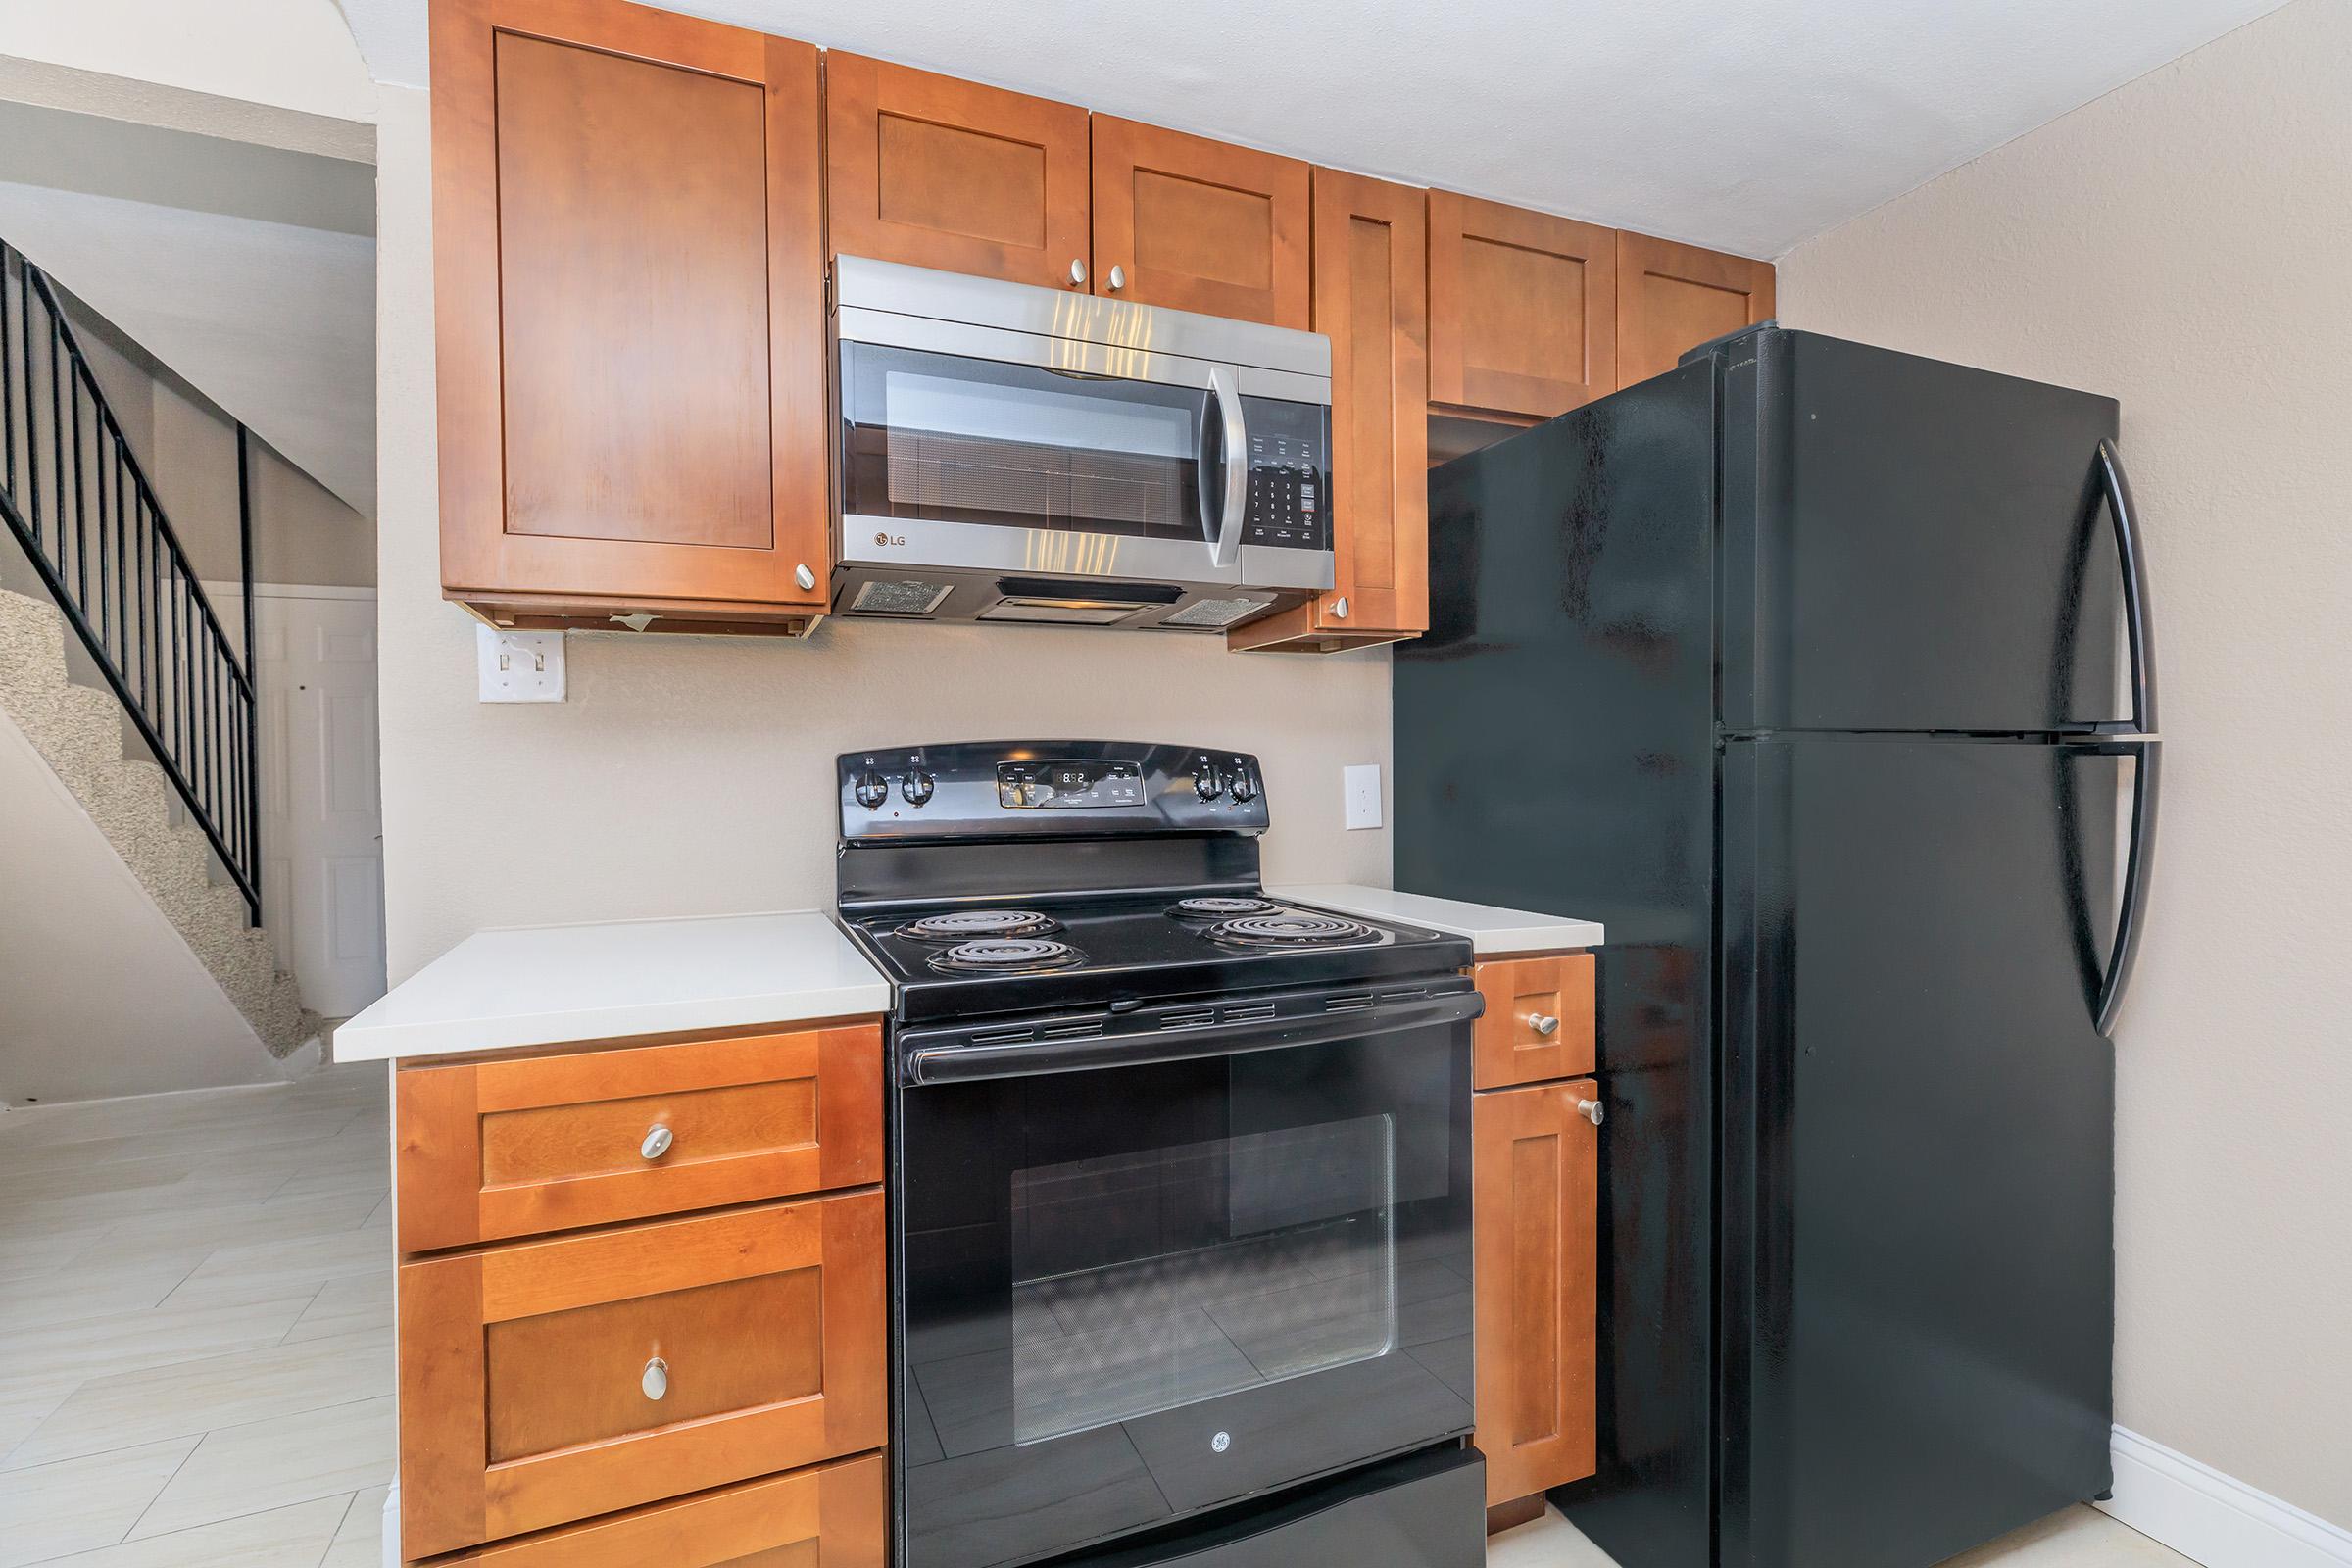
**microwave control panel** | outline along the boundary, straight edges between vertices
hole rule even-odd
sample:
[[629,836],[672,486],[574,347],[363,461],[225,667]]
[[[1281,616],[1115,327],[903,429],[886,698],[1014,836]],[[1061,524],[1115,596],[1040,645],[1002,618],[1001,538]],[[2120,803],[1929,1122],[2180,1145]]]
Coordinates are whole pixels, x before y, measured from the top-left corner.
[[1249,545],[1322,551],[1330,548],[1330,410],[1325,406],[1247,396],[1242,398],[1248,429],[1249,479],[1242,541]]

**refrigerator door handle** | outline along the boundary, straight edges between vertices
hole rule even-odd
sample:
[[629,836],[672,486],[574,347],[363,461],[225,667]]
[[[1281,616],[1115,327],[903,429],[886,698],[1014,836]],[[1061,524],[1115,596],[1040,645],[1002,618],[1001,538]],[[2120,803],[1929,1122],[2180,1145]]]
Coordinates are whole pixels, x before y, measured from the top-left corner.
[[2146,566],[2140,544],[2138,515],[2127,473],[2113,441],[2102,439],[2096,451],[2097,479],[2109,502],[2124,589],[2124,602],[2132,683],[2131,730],[2149,735],[2158,733],[2154,638],[2149,610]]
[[2129,852],[2113,946],[2096,1001],[2095,1025],[2101,1036],[2109,1036],[2131,978],[2142,931],[2153,862],[2162,742],[2151,738],[2117,744],[2113,751],[2135,758]]

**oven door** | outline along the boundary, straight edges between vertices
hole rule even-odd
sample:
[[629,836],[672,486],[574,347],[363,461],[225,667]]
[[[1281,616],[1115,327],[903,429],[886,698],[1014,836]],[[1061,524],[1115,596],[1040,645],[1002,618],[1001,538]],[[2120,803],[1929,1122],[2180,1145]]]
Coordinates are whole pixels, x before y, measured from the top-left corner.
[[984,1568],[1032,1560],[1468,1432],[1472,1428],[1469,1023],[1482,1008],[1466,978],[1444,976],[1372,996],[1302,993],[1112,1016],[1102,1037],[1070,1038],[1098,1020],[1048,1020],[1028,1045],[980,1045],[969,1030],[901,1036],[897,1043],[895,1440],[902,1560],[909,1568]]
[[1128,350],[881,313],[843,310],[839,367],[841,550],[845,562],[1186,584],[1238,583],[1249,467],[1243,403],[1235,368],[1177,355]]

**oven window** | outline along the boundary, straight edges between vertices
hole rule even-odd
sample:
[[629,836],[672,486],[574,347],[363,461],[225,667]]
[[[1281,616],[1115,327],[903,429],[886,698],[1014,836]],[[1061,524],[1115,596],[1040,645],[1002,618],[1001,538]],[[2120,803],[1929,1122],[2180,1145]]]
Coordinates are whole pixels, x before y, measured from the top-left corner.
[[1213,481],[1222,459],[1206,390],[1106,378],[894,347],[841,343],[843,511],[851,515],[961,522],[1204,543],[1203,469]]
[[1014,1443],[1031,1444],[1383,1355],[1393,1348],[1396,1333],[1395,1128],[1391,1116],[1376,1115],[1015,1171],[1012,1178]]

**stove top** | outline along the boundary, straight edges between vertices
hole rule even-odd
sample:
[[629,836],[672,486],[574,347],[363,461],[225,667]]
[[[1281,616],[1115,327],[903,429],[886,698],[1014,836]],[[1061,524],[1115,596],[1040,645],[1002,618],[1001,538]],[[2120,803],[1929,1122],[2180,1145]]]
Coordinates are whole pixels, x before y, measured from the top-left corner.
[[1377,923],[1264,898],[1256,841],[1272,821],[1258,759],[1230,751],[1125,742],[1038,740],[887,749],[838,759],[842,834],[836,889],[845,928],[894,983],[899,1022],[930,1022],[1026,1011],[1101,1007],[1278,988],[1308,988],[1465,969],[1472,956],[1463,938]]
[[1041,1010],[1262,988],[1307,986],[1461,968],[1470,962],[1464,939],[1408,927],[1376,925],[1325,911],[1241,895],[1214,896],[1249,910],[1177,914],[1164,893],[1028,906],[1019,911],[955,910],[956,918],[1014,912],[1045,919],[1052,936],[962,940],[926,936],[909,911],[885,909],[853,914],[843,920],[851,935],[896,984],[901,1019],[911,1022],[1009,1011]]

